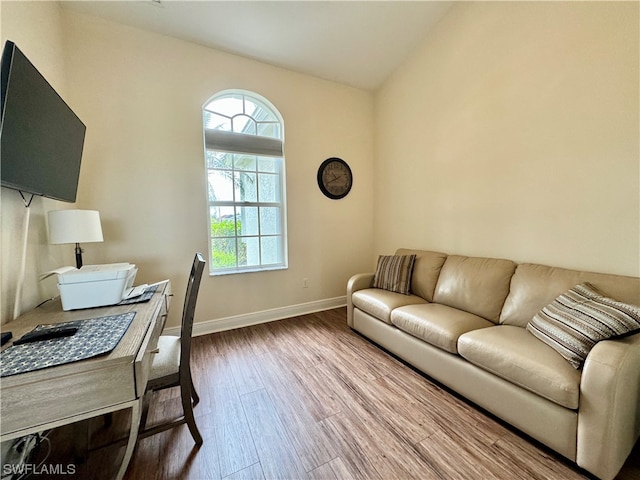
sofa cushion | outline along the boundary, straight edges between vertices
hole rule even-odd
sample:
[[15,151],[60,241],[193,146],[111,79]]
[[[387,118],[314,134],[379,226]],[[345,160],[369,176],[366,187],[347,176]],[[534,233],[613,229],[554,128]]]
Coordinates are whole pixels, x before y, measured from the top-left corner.
[[408,295],[410,292],[411,279],[416,255],[380,255],[378,259],[377,266],[373,281],[373,287]]
[[534,316],[527,326],[527,330],[540,340],[554,349],[561,355],[576,369],[581,368],[589,352],[598,341],[626,334],[640,329],[640,307],[623,303],[604,296],[587,282],[572,288],[558,297]]
[[391,311],[391,323],[400,329],[424,341],[454,354],[458,354],[457,345],[458,339],[461,334],[477,329],[495,326],[493,323],[479,316],[443,305],[433,303],[404,306]]
[[500,316],[500,324],[516,325],[524,328],[537,312],[549,304],[558,296],[572,287],[584,282],[588,282],[605,295],[623,302],[635,305],[640,305],[640,278],[616,275],[577,271],[535,264],[519,264],[512,278],[509,295],[506,300]]
[[411,282],[411,293],[419,296],[430,302],[433,301],[433,296],[437,281],[442,267],[447,257],[447,254],[438,252],[421,250],[407,249],[398,249],[395,255],[416,255]]
[[427,303],[427,301],[415,295],[406,295],[375,288],[370,288],[357,291],[352,294],[352,302],[355,307],[387,323],[391,324],[390,317],[391,311],[396,308],[412,304]]
[[539,341],[523,328],[509,325],[502,325],[474,331],[461,335],[458,341],[459,354],[473,364],[502,378],[560,405],[572,409],[577,409],[579,404],[579,388],[581,373],[575,369],[560,355],[550,347]]
[[446,305],[472,313],[497,323],[506,297],[509,292],[510,279],[516,269],[516,264],[510,260],[460,256],[452,255],[447,257],[439,276],[434,295],[434,302]]

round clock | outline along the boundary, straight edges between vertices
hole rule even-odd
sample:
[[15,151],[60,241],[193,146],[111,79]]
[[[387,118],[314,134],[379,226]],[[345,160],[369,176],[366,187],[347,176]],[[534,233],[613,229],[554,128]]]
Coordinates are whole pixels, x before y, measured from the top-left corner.
[[353,180],[353,176],[350,168],[344,160],[336,157],[332,157],[323,161],[318,170],[317,179],[319,188],[326,197],[333,199],[340,199],[345,197],[349,192],[352,186]]

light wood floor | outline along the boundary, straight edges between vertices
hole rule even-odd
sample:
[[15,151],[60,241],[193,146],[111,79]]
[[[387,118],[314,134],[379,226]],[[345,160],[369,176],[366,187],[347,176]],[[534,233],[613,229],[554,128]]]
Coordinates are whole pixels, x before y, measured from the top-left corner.
[[[197,450],[185,425],[140,441],[126,476],[128,480],[151,479],[385,479],[582,479],[590,477],[563,458],[514,430],[405,365],[348,328],[344,308],[195,338],[192,353],[194,379],[201,401],[194,412],[205,443]],[[78,478],[109,476],[110,466],[117,461],[118,449],[105,449],[93,453],[86,463],[78,467]],[[159,393],[150,413],[150,420],[180,413],[180,401],[176,391]],[[640,449],[638,445],[617,479],[623,480],[640,479]]]

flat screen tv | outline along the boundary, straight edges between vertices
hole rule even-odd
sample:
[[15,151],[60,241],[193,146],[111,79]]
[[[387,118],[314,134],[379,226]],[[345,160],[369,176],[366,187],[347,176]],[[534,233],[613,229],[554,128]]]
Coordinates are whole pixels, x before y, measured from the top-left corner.
[[8,40],[4,47],[1,63],[0,146],[0,185],[25,193],[39,195],[67,202],[75,202],[86,127],[65,102],[14,43]]

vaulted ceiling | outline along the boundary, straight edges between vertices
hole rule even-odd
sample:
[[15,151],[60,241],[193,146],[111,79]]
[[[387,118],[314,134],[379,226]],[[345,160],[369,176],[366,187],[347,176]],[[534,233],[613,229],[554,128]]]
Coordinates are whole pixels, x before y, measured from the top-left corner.
[[451,6],[453,2],[435,1],[192,1],[183,0],[97,1],[61,1],[63,8],[105,18],[109,20],[185,40],[307,74],[373,91],[397,68],[427,35],[429,31]]

